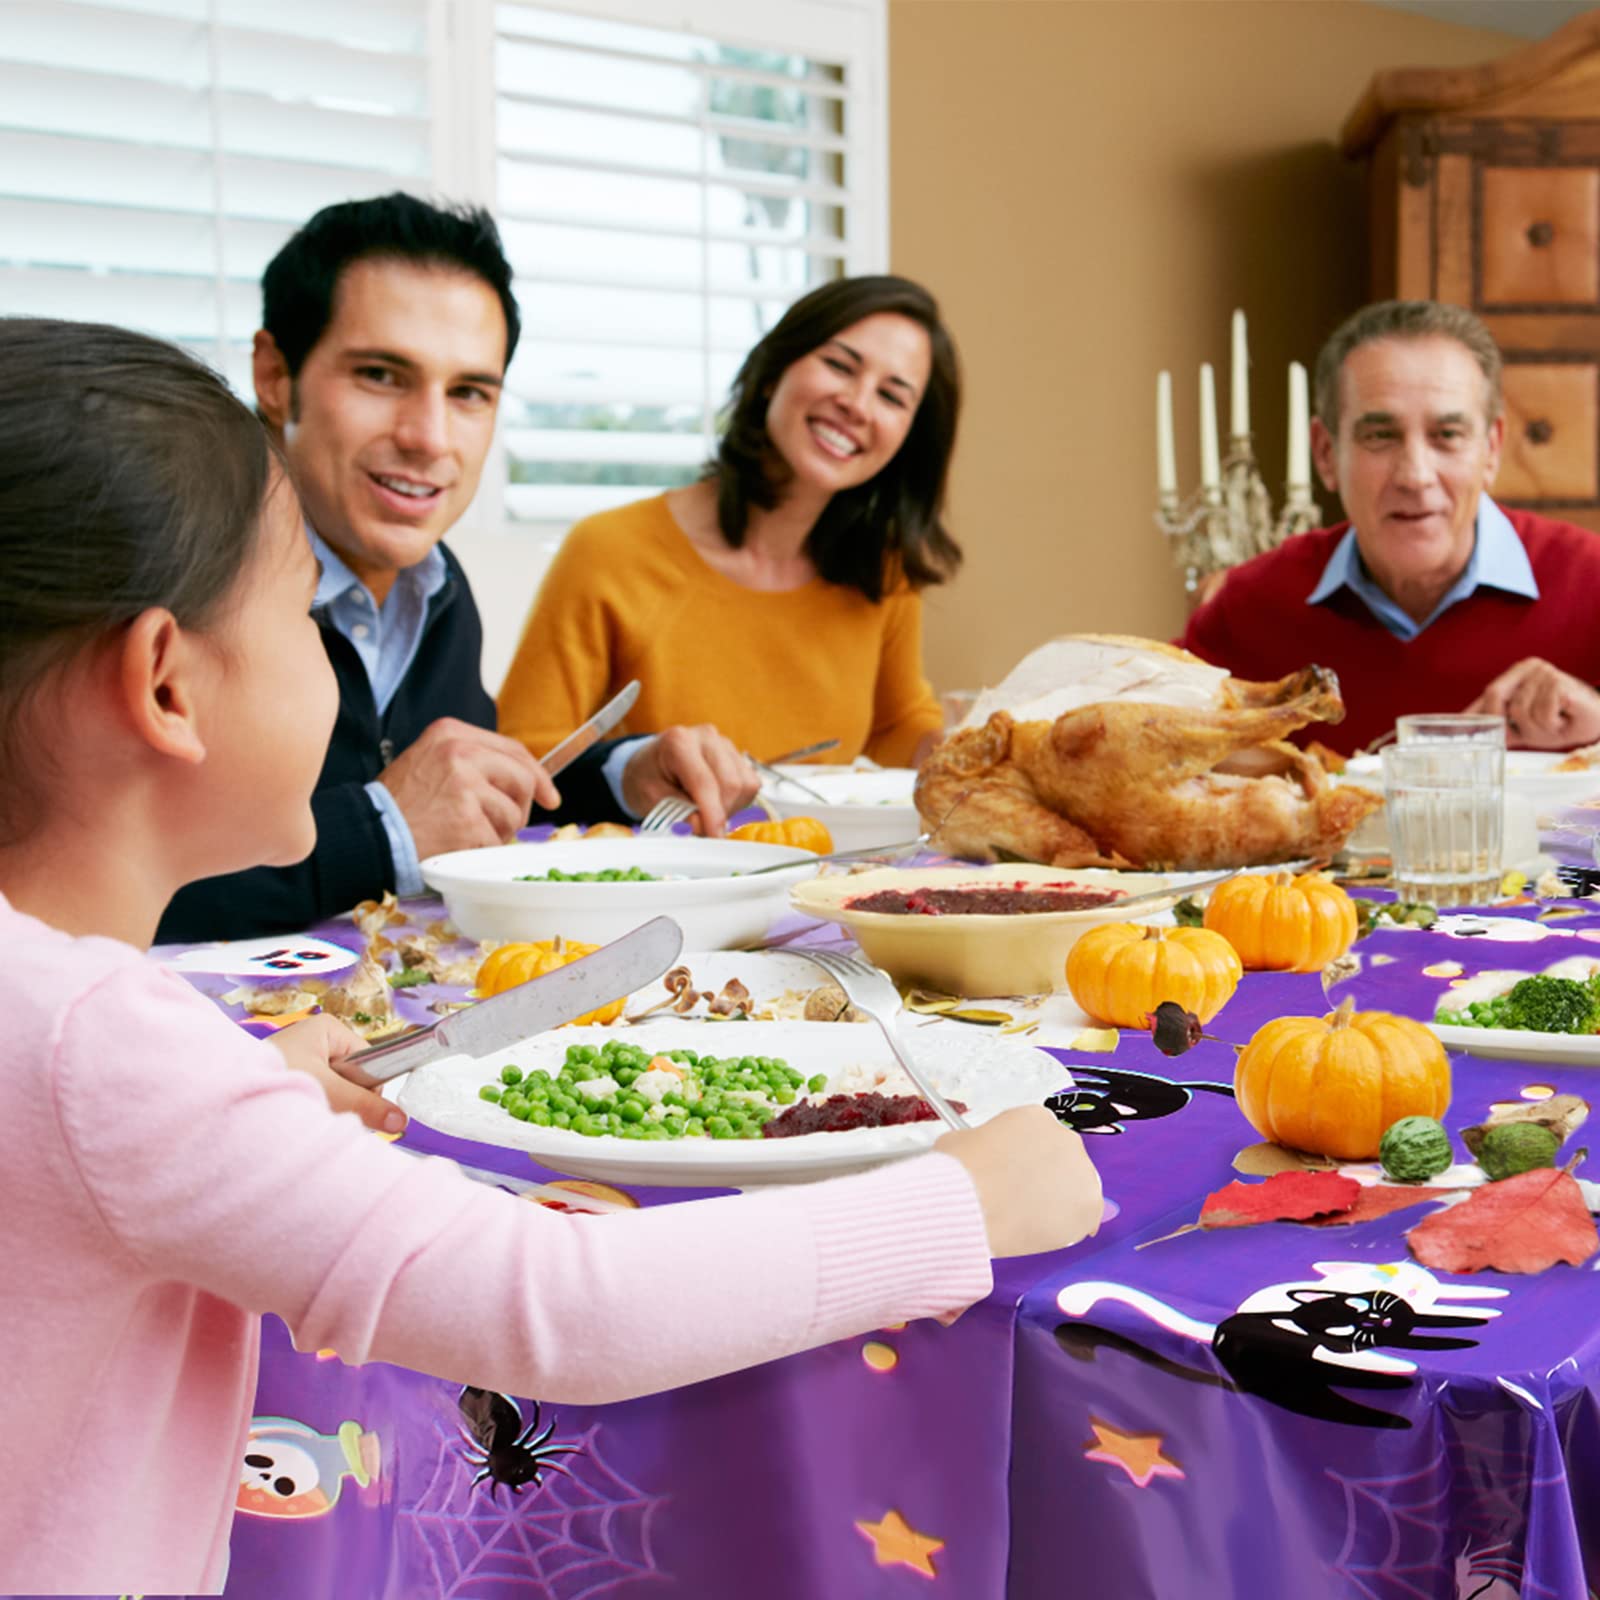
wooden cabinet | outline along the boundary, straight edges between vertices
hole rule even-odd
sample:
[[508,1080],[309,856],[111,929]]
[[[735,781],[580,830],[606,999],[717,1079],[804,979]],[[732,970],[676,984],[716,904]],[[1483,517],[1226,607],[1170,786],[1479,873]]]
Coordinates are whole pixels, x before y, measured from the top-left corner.
[[1369,165],[1371,298],[1430,298],[1468,306],[1483,317],[1504,353],[1506,438],[1495,498],[1600,529],[1600,11],[1581,16],[1545,40],[1485,66],[1466,70],[1405,69],[1377,74],[1345,124],[1341,147]]

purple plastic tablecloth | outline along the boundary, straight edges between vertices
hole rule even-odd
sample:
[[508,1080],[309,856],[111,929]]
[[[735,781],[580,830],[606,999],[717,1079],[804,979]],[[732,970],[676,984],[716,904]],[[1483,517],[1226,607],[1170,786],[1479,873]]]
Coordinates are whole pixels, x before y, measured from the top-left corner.
[[[311,1437],[327,1505],[311,1516],[237,1516],[227,1594],[241,1600],[649,1600],[889,1600],[931,1591],[960,1600],[1227,1600],[1245,1594],[1311,1600],[1587,1600],[1600,1574],[1600,1276],[1560,1266],[1536,1277],[1428,1274],[1409,1258],[1403,1234],[1424,1208],[1342,1230],[1281,1224],[1164,1237],[1194,1221],[1205,1196],[1233,1179],[1232,1157],[1255,1138],[1231,1099],[1233,1048],[1270,1017],[1327,1010],[1317,977],[1251,974],[1211,1028],[1221,1038],[1168,1061],[1145,1036],[1125,1032],[1113,1054],[1060,1051],[1082,1090],[1075,1111],[1118,1211],[1095,1239],[1069,1251],[997,1264],[994,1294],[948,1328],[920,1321],[654,1398],[598,1408],[515,1399],[510,1431],[533,1426],[572,1451],[518,1493],[479,1474],[482,1455],[463,1437],[459,1387],[382,1364],[350,1369],[331,1353],[297,1353],[277,1320],[266,1319],[256,1411],[259,1426]],[[1600,906],[1583,905],[1527,943],[1415,931],[1377,933],[1359,945],[1365,966],[1350,986],[1362,1006],[1428,1016],[1451,980],[1423,971],[1442,962],[1536,970],[1567,953],[1600,953]],[[1587,1094],[1588,1071],[1456,1058],[1451,1128],[1482,1120],[1491,1104],[1545,1088]],[[414,1125],[403,1141],[517,1186],[548,1176],[516,1154],[451,1140]],[[685,1199],[684,1190],[635,1190],[644,1205]],[[358,945],[348,922],[315,931]],[[1493,913],[1534,923],[1532,904]]]

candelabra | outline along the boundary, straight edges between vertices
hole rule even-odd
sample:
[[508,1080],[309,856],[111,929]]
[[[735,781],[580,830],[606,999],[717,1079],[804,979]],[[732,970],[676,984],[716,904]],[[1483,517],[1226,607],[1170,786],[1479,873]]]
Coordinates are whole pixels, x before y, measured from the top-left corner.
[[1250,434],[1233,434],[1221,466],[1219,484],[1202,487],[1185,498],[1172,491],[1160,494],[1155,524],[1168,541],[1188,593],[1194,597],[1205,578],[1232,567],[1318,525],[1320,513],[1307,485],[1290,485],[1282,510],[1274,517],[1271,499],[1255,458]]

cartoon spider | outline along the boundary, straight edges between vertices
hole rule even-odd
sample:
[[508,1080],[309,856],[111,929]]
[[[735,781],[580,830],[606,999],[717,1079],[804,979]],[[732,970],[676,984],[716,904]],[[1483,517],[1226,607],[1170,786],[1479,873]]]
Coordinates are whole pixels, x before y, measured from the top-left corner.
[[468,1446],[467,1461],[478,1469],[472,1486],[489,1479],[491,1497],[497,1499],[497,1486],[506,1484],[516,1496],[528,1482],[541,1487],[543,1470],[568,1471],[554,1457],[581,1452],[581,1447],[549,1443],[556,1429],[553,1421],[540,1432],[541,1410],[537,1401],[532,1401],[532,1418],[525,1428],[517,1403],[505,1395],[469,1386],[462,1389],[457,1405],[467,1423],[461,1433]]

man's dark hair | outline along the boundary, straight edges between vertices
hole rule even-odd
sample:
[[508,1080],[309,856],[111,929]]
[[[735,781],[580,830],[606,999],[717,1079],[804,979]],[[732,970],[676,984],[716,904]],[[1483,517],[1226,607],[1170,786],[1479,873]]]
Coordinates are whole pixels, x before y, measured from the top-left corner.
[[959,565],[962,552],[942,523],[946,481],[959,417],[961,389],[957,355],[934,299],[920,284],[884,274],[833,280],[797,300],[747,356],[732,385],[726,431],[704,476],[716,482],[719,527],[731,547],[743,546],[752,506],[769,509],[776,505],[781,484],[772,481],[773,449],[766,427],[768,403],[784,371],[846,328],[870,316],[886,312],[908,318],[927,331],[931,348],[930,376],[909,430],[896,455],[868,482],[833,494],[807,539],[807,553],[824,580],[856,589],[873,601],[882,599],[887,581],[900,574],[916,588],[945,581]]
[[508,368],[520,334],[520,316],[512,290],[512,271],[493,220],[485,209],[463,205],[435,205],[399,191],[377,198],[339,203],[320,210],[288,240],[263,273],[263,326],[281,352],[291,378],[295,378],[332,320],[336,291],[343,272],[357,261],[378,259],[458,270],[479,277],[498,295],[506,323],[505,364]]

